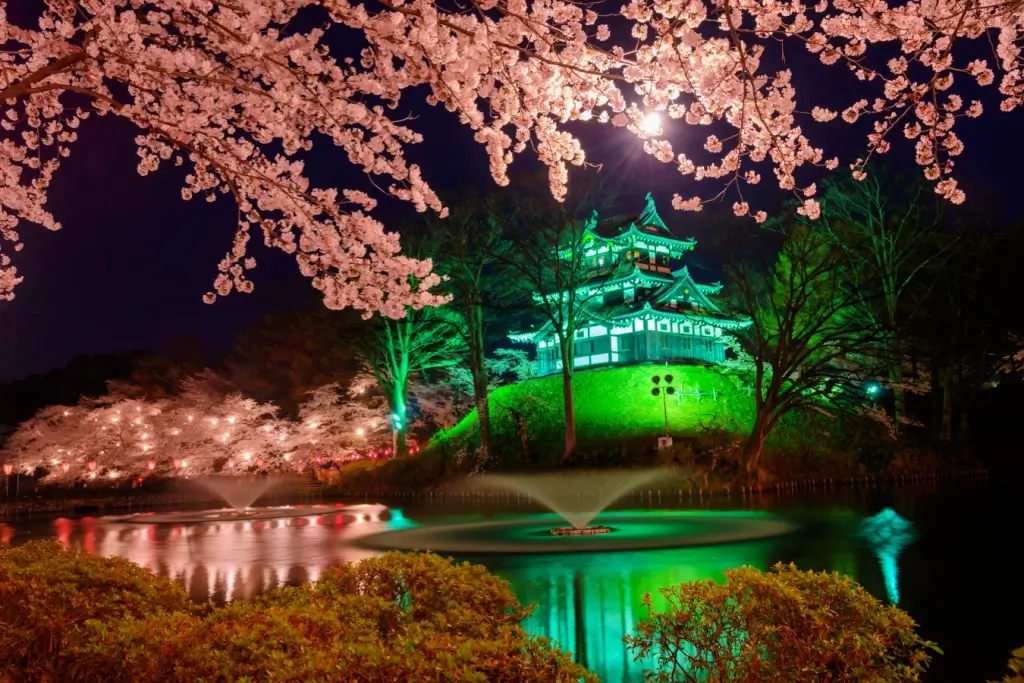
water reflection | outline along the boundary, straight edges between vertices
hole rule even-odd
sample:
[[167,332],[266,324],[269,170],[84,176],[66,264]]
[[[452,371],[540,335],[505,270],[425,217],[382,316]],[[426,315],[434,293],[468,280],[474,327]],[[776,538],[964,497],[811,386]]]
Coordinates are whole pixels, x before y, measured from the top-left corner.
[[633,661],[621,640],[647,612],[641,601],[646,593],[652,594],[655,609],[663,609],[665,602],[658,592],[661,587],[698,580],[722,579],[725,570],[743,565],[765,568],[772,562],[777,541],[773,540],[683,549],[619,553],[562,555],[503,560],[498,558],[484,562],[509,581],[520,601],[538,605],[525,624],[530,632],[552,638],[565,649],[574,651],[579,661],[605,681],[639,682],[643,680],[643,670],[650,663]]
[[861,523],[860,533],[872,548],[879,562],[889,603],[898,606],[900,599],[898,580],[898,558],[902,551],[916,539],[917,533],[914,525],[890,508],[885,508],[876,515],[863,519]]
[[[369,521],[363,516],[355,517],[338,512],[324,515],[275,520],[239,521],[186,525],[154,525],[111,523],[91,518],[53,520],[50,534],[66,545],[106,556],[120,556],[183,583],[193,600],[223,602],[249,599],[278,585],[296,585],[316,579],[325,567],[359,560],[375,554],[352,544],[361,536],[386,530],[392,522]],[[45,535],[40,527],[17,536],[18,542]]]
[[[841,489],[821,500],[768,498],[765,506],[802,527],[801,532],[757,544],[591,555],[474,556],[462,558],[483,564],[508,579],[520,600],[540,605],[526,626],[535,634],[550,636],[575,653],[608,682],[638,681],[642,664],[631,663],[620,638],[643,616],[642,596],[663,586],[688,580],[716,578],[727,568],[745,563],[762,569],[776,562],[795,562],[801,569],[836,571],[850,576],[878,597],[897,601],[921,624],[922,634],[940,643],[946,654],[933,662],[927,683],[955,683],[979,679],[979,663],[990,668],[980,678],[1001,676],[1007,652],[1020,642],[1002,626],[1006,615],[1024,611],[1024,593],[1005,590],[1005,581],[976,582],[979,570],[1010,576],[1024,575],[1024,559],[1002,527],[991,520],[1019,518],[1019,493],[951,485],[947,490],[922,489],[917,496],[905,490]],[[0,525],[0,544],[55,536],[70,545],[109,555],[121,555],[184,582],[195,599],[223,601],[248,598],[275,586],[316,578],[326,566],[364,558],[372,553],[352,544],[363,535],[410,524],[394,507],[390,522],[371,522],[348,515],[199,525],[155,526],[117,524],[95,519]],[[498,506],[493,509],[432,501],[406,510],[410,517],[436,524],[503,519],[502,514],[534,514],[537,510]],[[905,537],[895,536],[880,547],[863,538],[861,520],[890,505],[919,529],[918,541],[907,547]],[[896,582],[897,556],[902,573]]]

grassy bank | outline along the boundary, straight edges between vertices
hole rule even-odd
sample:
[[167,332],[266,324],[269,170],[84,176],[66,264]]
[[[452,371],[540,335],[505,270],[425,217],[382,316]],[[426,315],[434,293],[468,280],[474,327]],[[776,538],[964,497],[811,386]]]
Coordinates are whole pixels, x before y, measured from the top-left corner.
[[[745,437],[753,420],[753,401],[748,388],[734,375],[712,367],[689,365],[651,365],[585,371],[574,377],[578,446],[575,464],[582,466],[641,466],[657,464],[679,465],[713,489],[734,485],[738,469],[728,447]],[[877,422],[853,416],[830,417],[807,413],[787,415],[772,434],[766,447],[764,463],[776,481],[931,475],[980,466],[957,460],[926,445],[893,441]],[[490,395],[492,422],[492,458],[483,467],[488,470],[543,470],[560,466],[563,448],[562,377],[550,376],[499,388]],[[435,487],[479,467],[478,417],[475,410],[449,431],[437,434],[420,455],[411,458],[346,466],[335,483],[347,490],[379,490]],[[672,376],[675,393],[666,402],[651,393],[653,376]],[[664,435],[666,417],[675,443],[670,450],[658,452],[657,437]]]
[[[578,437],[581,448],[632,439],[654,439],[664,434],[666,415],[670,433],[691,435],[711,431],[743,433],[752,422],[752,403],[747,390],[736,378],[709,367],[692,365],[648,365],[586,371],[576,375],[573,380]],[[497,454],[508,448],[520,454],[524,428],[529,448],[542,460],[551,454],[551,446],[559,450],[563,432],[562,377],[555,375],[497,388],[490,397],[493,442]],[[437,435],[431,442],[431,448],[476,447],[478,415],[474,410],[451,430]],[[675,393],[666,400],[651,393],[655,386],[664,386],[666,375],[672,376]],[[651,381],[656,374],[662,381],[657,385]]]

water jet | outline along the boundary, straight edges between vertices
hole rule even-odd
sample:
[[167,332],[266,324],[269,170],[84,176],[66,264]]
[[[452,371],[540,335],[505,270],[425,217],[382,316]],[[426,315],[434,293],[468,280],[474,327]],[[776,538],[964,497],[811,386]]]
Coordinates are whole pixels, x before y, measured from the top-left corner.
[[[419,526],[362,537],[360,545],[376,549],[423,550],[464,554],[485,553],[577,553],[703,546],[767,538],[788,533],[796,527],[767,513],[712,511],[608,511],[611,505],[639,487],[668,479],[672,471],[663,469],[613,471],[569,471],[535,475],[486,475],[471,478],[470,483],[484,488],[512,490],[547,507],[552,513],[516,515],[511,519],[457,524]],[[601,524],[591,524],[600,517]]]

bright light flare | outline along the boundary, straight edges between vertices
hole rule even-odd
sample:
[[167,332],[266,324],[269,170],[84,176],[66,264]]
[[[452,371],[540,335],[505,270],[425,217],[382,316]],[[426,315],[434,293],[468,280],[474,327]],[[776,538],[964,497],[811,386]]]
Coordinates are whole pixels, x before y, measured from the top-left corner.
[[658,135],[661,131],[661,115],[657,112],[650,112],[644,116],[641,122],[641,128],[642,132],[648,135]]

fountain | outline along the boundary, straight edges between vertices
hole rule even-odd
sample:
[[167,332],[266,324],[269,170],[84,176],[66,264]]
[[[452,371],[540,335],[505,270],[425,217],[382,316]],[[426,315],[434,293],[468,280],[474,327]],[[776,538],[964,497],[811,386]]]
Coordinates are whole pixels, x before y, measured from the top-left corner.
[[513,490],[535,499],[560,516],[572,526],[551,528],[551,534],[562,536],[591,535],[609,533],[613,530],[606,526],[589,526],[591,521],[610,505],[628,493],[644,485],[665,478],[665,470],[653,468],[618,472],[598,471],[565,473],[559,472],[536,475],[485,475],[477,479],[483,487]]
[[228,476],[212,476],[192,480],[202,487],[214,493],[231,507],[223,509],[188,512],[177,512],[165,514],[140,513],[115,519],[121,522],[153,524],[178,523],[194,523],[238,520],[243,522],[269,519],[312,516],[340,511],[334,508],[323,506],[295,506],[253,507],[254,503],[271,490],[281,488],[287,483],[287,478]]
[[263,495],[279,484],[278,480],[267,477],[253,479],[241,477],[204,477],[194,481],[214,493],[230,505],[235,512],[236,516],[243,516],[252,512],[252,505]]
[[[640,511],[606,511],[614,502],[642,485],[664,480],[671,474],[667,470],[648,469],[598,472],[574,471],[535,475],[486,475],[470,479],[466,484],[478,488],[514,491],[546,506],[552,513],[528,514],[496,514],[493,521],[419,526],[362,537],[359,544],[374,549],[424,550],[464,554],[593,552],[703,546],[768,538],[791,532],[794,526],[759,511],[648,510]],[[599,518],[601,525],[591,524]]]

